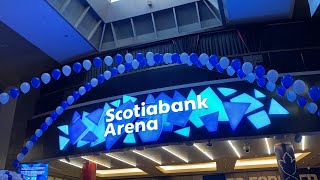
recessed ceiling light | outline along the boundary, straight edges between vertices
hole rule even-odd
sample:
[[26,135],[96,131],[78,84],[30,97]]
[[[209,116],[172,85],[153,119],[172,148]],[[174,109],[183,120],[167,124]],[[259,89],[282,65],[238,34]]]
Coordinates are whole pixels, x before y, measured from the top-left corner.
[[301,144],[302,148],[301,146],[303,152],[305,149],[305,141],[306,137],[304,136],[302,136]]
[[206,155],[209,159],[213,160],[213,156],[208,153],[199,146],[200,145],[194,144],[193,146],[195,147],[201,152]]
[[269,145],[268,138],[265,138],[265,141],[267,149],[269,155],[271,155],[271,151]]
[[64,159],[60,159],[59,161],[70,165],[78,168],[82,168],[82,165],[77,164],[75,163],[69,162]]
[[173,155],[184,161],[188,163],[188,159],[184,157],[173,151],[166,147],[163,147],[161,148]]
[[161,161],[159,161],[149,155],[147,155],[138,151],[134,150],[131,151],[133,152],[148,159],[160,165],[161,165]]
[[178,173],[195,172],[213,171],[216,171],[217,169],[216,162],[211,162],[207,163],[201,163],[189,164],[177,165],[159,166],[155,167],[157,168],[164,173]]
[[238,157],[241,158],[240,154],[239,153],[235,147],[229,139],[228,142],[231,147]]
[[97,161],[85,156],[82,156],[81,158],[95,163],[108,168],[112,168],[110,166],[103,163]]
[[127,168],[123,169],[119,169],[103,170],[97,170],[96,173],[98,177],[113,177],[128,176],[145,175],[147,175],[147,173],[138,168]]
[[125,163],[133,166],[136,167],[136,164],[132,162],[125,160],[122,158],[120,158],[116,156],[109,153],[105,155],[109,157],[110,157]]

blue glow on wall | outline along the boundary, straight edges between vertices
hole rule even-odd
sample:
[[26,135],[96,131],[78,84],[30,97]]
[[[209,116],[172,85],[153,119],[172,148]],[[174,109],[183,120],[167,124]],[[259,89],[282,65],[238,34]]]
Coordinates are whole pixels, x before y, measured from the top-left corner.
[[60,150],[64,150],[67,146],[70,141],[71,140],[67,138],[62,136],[59,136],[59,148]]
[[149,94],[148,95],[145,101],[146,104],[151,104],[155,103],[155,99],[154,99],[153,95]]
[[135,144],[136,142],[134,134],[127,134],[124,140],[123,139],[123,143],[130,144]]
[[91,142],[81,140],[80,139],[77,143],[76,147],[79,148],[84,146],[90,143]]
[[265,110],[261,111],[257,113],[251,115],[247,117],[252,124],[258,129],[259,129],[268,125],[272,123],[271,122]]
[[114,106],[115,107],[119,107],[121,102],[121,100],[117,100],[110,103],[110,104]]
[[215,112],[215,113],[210,114],[200,117],[204,125],[208,131],[209,132],[213,132],[217,131],[218,127],[218,122],[219,112]]
[[264,106],[262,103],[249,95],[245,93],[244,93],[240,95],[235,97],[230,100],[231,102],[246,103],[250,103],[250,105],[246,112],[246,114],[251,112],[255,110]]
[[256,89],[254,89],[255,98],[265,98],[266,96],[266,95]]
[[250,105],[250,103],[246,103],[228,102],[224,102],[224,107],[226,110],[227,114],[229,118],[229,122],[231,127],[234,132],[236,128],[237,128],[242,119]]
[[228,96],[233,94],[237,92],[237,90],[229,88],[222,87],[218,87],[220,88],[216,88],[225,96]]
[[190,127],[187,127],[174,131],[174,133],[181,135],[185,137],[189,137],[190,133]]
[[279,104],[276,100],[272,99],[271,102],[269,110],[269,113],[267,114],[272,115],[278,115],[285,114],[289,114],[289,113],[284,107]]
[[58,126],[58,129],[64,133],[65,135],[69,135],[69,126],[68,125],[64,125],[62,126]]

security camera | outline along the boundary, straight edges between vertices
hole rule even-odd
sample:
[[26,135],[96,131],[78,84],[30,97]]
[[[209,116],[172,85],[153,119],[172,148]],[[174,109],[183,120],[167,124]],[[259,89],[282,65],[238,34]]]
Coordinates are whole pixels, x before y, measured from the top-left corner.
[[250,146],[248,145],[244,145],[243,147],[243,151],[246,153],[250,153]]
[[213,145],[211,141],[212,140],[208,140],[207,147],[212,147]]

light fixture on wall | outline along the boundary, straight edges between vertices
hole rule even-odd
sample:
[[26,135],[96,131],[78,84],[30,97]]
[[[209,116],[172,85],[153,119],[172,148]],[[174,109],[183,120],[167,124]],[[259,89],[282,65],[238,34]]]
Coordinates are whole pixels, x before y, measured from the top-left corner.
[[147,3],[149,7],[152,7],[152,1],[150,0],[148,0]]

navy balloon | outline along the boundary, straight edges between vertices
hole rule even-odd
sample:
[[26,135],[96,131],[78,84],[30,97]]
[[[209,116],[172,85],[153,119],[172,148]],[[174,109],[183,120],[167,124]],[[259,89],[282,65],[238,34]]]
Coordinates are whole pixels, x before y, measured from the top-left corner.
[[320,117],[320,109],[317,114],[318,114],[318,117]]
[[16,88],[14,87],[10,89],[10,96],[14,99],[16,99],[20,94],[19,90]]
[[90,68],[91,70],[92,64],[90,60],[84,60],[82,64],[83,64],[84,69],[88,71]]
[[30,88],[30,84],[26,82],[23,82],[20,86],[20,90],[25,94],[29,92]]
[[268,91],[273,92],[275,88],[276,85],[274,83],[270,82],[269,81],[266,85],[267,90],[270,90]]
[[286,89],[282,86],[278,86],[276,90],[278,94],[278,95],[283,96],[285,95],[286,91]]
[[115,61],[119,64],[121,64],[123,60],[123,58],[121,54],[117,54],[115,57]]
[[[30,141],[34,142],[33,143],[37,141],[38,139],[38,137],[34,134],[33,134],[30,139]],[[28,144],[29,140],[26,144],[27,148],[28,146]]]
[[79,73],[81,71],[82,67],[82,65],[78,62],[77,62],[73,64],[73,70],[77,73]]
[[87,92],[91,90],[92,88],[92,86],[88,81],[84,86]]
[[21,151],[22,153],[22,154],[26,155],[28,153],[29,149],[27,147],[23,147]]
[[95,57],[93,61],[94,66],[98,68],[102,66],[102,59],[99,57]]
[[[75,100],[74,96],[68,96],[67,99],[68,104],[71,105],[73,104]],[[79,96],[80,96],[80,95],[79,94]]]
[[74,91],[72,95],[74,98],[74,100],[78,100],[80,97],[80,95],[78,91]]
[[257,84],[261,87],[262,87],[266,84],[266,80],[263,76],[262,78],[260,78],[257,80]]
[[142,53],[137,53],[136,55],[136,59],[140,64],[141,62],[142,61],[144,57]]
[[[32,149],[33,143],[37,141],[37,139],[32,139],[35,141],[27,141],[26,146],[30,151],[31,147]],[[36,137],[35,134],[34,137]]]
[[111,70],[111,74],[113,78],[115,76],[119,73],[118,72],[117,68],[113,67]]
[[254,73],[249,73],[246,77],[246,78],[248,82],[253,83],[255,81],[256,77]]
[[287,99],[291,102],[295,101],[296,97],[296,93],[293,91],[289,91],[287,95]]
[[163,55],[164,54],[160,54],[159,58],[160,56],[159,60],[160,60],[159,64],[162,64],[164,62]]
[[190,56],[190,60],[194,65],[198,60],[198,55],[196,53],[192,53]]
[[83,95],[86,93],[86,88],[82,86],[78,88],[80,89],[78,90],[80,95],[82,96]]
[[181,64],[181,62],[179,54],[175,53],[173,55],[172,53],[171,59],[172,57],[172,62],[175,63]]
[[[63,109],[66,109],[69,105],[67,101],[62,101],[61,106]],[[70,96],[70,97],[74,98],[71,96]]]
[[54,120],[56,120],[58,118],[58,114],[56,112],[52,112],[50,115],[50,117]]
[[219,62],[217,65],[216,63],[216,68],[218,72],[222,73],[224,70],[220,65]]
[[241,79],[243,79],[245,76],[245,74],[242,69],[239,69],[237,72],[237,76]]
[[99,74],[97,78],[99,83],[101,84],[102,83],[106,80],[105,79],[103,75],[104,74]]
[[33,79],[32,77],[31,84],[33,88],[39,88],[41,83],[39,78],[35,77]]
[[310,113],[313,114],[318,110],[318,106],[314,103],[312,102],[308,104],[307,108]]
[[300,107],[304,107],[306,105],[307,101],[305,97],[301,96],[297,99],[297,103]]
[[61,76],[61,71],[58,69],[54,69],[52,72],[52,77],[56,80],[58,80]]
[[63,113],[64,109],[60,106],[59,105],[56,109],[56,113],[59,115],[61,115]]
[[199,60],[195,63],[198,67],[198,68],[202,68],[203,66],[203,65]]
[[315,86],[312,86],[309,90],[308,94],[309,96],[312,100],[313,101],[315,102],[318,101],[319,97],[320,99],[320,95],[319,88]]
[[219,61],[217,56],[216,55],[212,55],[209,57],[209,61],[211,65],[216,66],[216,65]]
[[125,63],[125,68],[128,73],[132,68],[132,67],[131,63]]
[[285,74],[282,78],[281,83],[284,88],[288,89],[289,88],[293,85],[294,81],[293,77],[292,76],[287,74],[286,76]]
[[19,161],[18,160],[14,160],[12,164],[12,165],[14,168],[18,168],[20,165]]
[[231,65],[235,71],[238,71],[241,67],[241,61],[238,59],[233,59],[231,63]]
[[158,53],[157,52],[154,56],[154,61],[158,64],[162,63],[161,62],[161,55]]
[[69,76],[71,74],[71,70],[70,66],[66,65],[64,67],[63,65],[62,71],[65,76]]
[[265,68],[261,65],[259,65],[255,67],[254,72],[258,78],[262,78],[263,77],[265,73]]
[[43,132],[47,130],[48,129],[48,125],[46,123],[42,123],[40,127]]
[[147,59],[145,57],[140,63],[141,68],[145,68],[147,64]]

